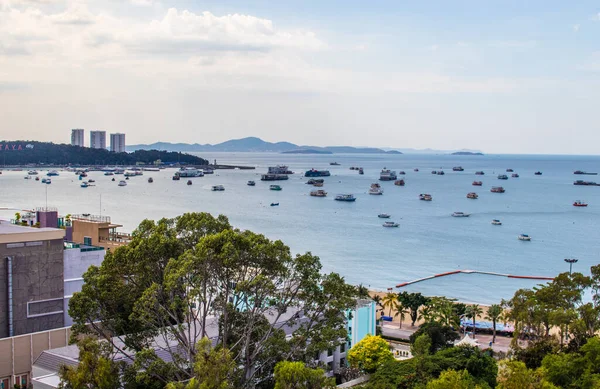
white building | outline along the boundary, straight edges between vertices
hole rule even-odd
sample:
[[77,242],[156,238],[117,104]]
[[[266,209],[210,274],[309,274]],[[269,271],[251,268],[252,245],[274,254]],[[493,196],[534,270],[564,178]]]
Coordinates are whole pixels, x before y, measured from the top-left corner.
[[84,129],[72,129],[71,138],[71,145],[75,146],[84,147]]
[[121,133],[112,133],[114,134],[110,134],[110,151],[115,152],[125,152],[126,150],[125,138],[125,134]]
[[101,149],[106,149],[106,131],[90,131],[90,148]]

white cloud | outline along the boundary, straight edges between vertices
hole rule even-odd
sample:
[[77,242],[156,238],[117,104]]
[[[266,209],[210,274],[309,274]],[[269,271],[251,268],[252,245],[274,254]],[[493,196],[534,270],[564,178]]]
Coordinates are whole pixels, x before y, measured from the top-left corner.
[[575,24],[574,26],[573,24],[573,28],[572,26],[574,32],[578,32],[580,29],[580,24]]
[[154,3],[154,1],[152,0],[130,0],[131,3],[138,6],[152,6]]

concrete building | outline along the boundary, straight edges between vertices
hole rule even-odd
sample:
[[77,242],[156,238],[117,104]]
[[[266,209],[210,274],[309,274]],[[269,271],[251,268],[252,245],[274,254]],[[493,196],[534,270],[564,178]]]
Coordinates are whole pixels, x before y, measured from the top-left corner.
[[113,249],[128,244],[131,239],[131,234],[117,232],[116,229],[123,226],[111,223],[111,218],[107,216],[85,215],[75,215],[71,216],[72,234],[71,240],[75,243],[102,247],[105,249]]
[[90,148],[101,149],[106,149],[106,131],[90,131]]
[[110,151],[115,152],[126,152],[125,134],[121,133],[112,133],[114,134],[110,134]]
[[84,147],[84,129],[72,129],[71,138],[71,145],[75,146]]

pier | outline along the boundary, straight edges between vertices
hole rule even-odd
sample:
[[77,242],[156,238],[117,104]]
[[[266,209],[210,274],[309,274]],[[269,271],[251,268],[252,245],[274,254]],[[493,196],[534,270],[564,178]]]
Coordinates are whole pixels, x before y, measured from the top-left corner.
[[446,272],[433,275],[398,284],[397,283],[396,288],[401,288],[413,284],[437,278],[442,277],[458,274],[460,273],[465,274],[480,274],[511,278],[536,280],[551,281],[555,279],[553,277],[539,276],[516,275],[494,272],[474,270],[456,270],[454,271]]

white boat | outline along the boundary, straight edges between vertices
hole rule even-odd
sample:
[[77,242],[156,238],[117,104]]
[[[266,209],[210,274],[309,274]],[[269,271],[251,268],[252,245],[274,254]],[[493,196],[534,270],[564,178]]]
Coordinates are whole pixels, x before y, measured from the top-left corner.
[[177,172],[175,173],[180,177],[185,177],[183,178],[194,177],[202,177],[205,175],[202,171],[195,168],[189,167],[183,167]]
[[79,185],[83,188],[86,188],[90,186],[87,182],[83,182]]
[[397,178],[396,172],[391,170],[387,169],[384,167],[380,174],[380,180],[383,181],[395,181]]
[[391,215],[390,214],[382,213],[378,215],[379,218],[383,218],[386,219],[391,217]]
[[206,174],[214,174],[214,170],[210,168],[207,168],[202,170],[203,175]]
[[387,221],[383,223],[383,227],[399,227],[399,224],[394,222],[388,221]]
[[493,225],[502,225],[502,222],[501,221],[497,219],[493,219],[491,223]]
[[453,212],[452,215],[454,217],[468,217],[471,215],[463,212],[457,211],[458,212]]
[[147,168],[142,168],[142,171],[158,172],[161,170],[158,168],[145,167]]
[[106,176],[111,176],[115,174],[111,171],[107,171],[103,174]]
[[34,170],[30,170],[29,172],[28,170],[28,175],[37,175],[38,173],[38,172]]
[[45,182],[45,184],[51,184],[52,182],[50,178],[47,178]]
[[214,185],[216,186],[212,186],[211,190],[214,191],[224,191],[225,189],[223,185]]
[[127,184],[127,182],[123,180],[121,180],[120,182],[119,180],[118,186],[126,186]]
[[337,201],[352,202],[356,201],[356,198],[351,194],[340,194],[335,197],[336,202]]
[[125,170],[120,168],[116,168],[114,171],[114,174],[124,174]]
[[524,241],[531,241],[531,237],[529,235],[525,234],[520,234],[518,237],[519,240]]
[[372,183],[368,193],[371,195],[381,195],[383,194],[383,190],[379,184],[378,183],[374,183],[373,185]]
[[327,192],[323,190],[315,190],[317,191],[312,191],[310,192],[310,196],[317,197],[325,197],[327,196]]
[[432,201],[432,196],[429,194],[420,194],[419,197],[420,200],[425,201]]
[[50,171],[45,175],[50,176],[58,176],[59,174],[56,170],[52,170]]
[[251,181],[253,180],[247,182],[248,187],[249,186],[254,186],[256,185],[255,181]]
[[124,171],[124,176],[127,177],[132,177],[137,175],[136,172],[132,171],[126,171],[125,173]]

